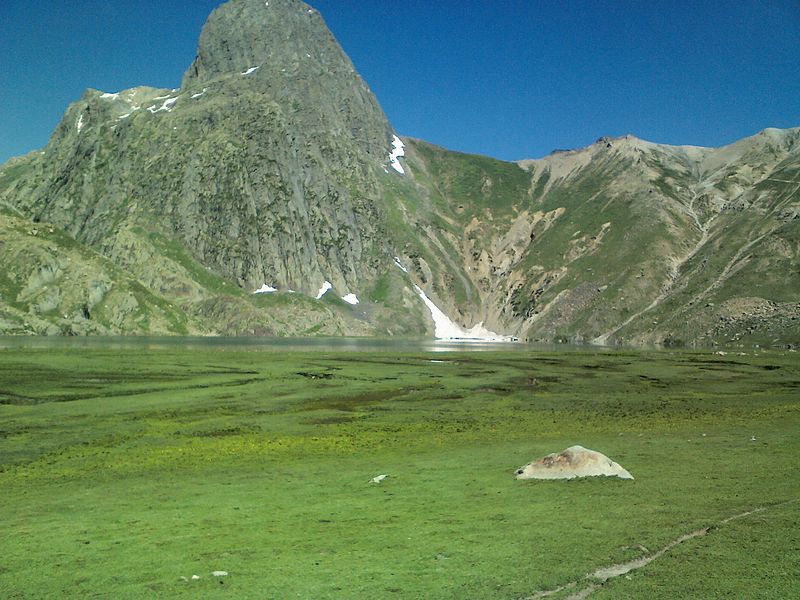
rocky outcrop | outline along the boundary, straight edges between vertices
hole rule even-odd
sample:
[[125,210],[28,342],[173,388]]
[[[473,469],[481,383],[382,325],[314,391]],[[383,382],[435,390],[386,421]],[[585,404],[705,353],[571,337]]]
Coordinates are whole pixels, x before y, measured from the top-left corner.
[[566,449],[559,453],[550,454],[537,461],[529,463],[516,471],[515,475],[517,479],[569,479],[600,476],[617,477],[621,479],[633,479],[632,475],[617,463],[600,453],[577,445]]
[[124,226],[158,233],[184,246],[196,260],[246,289],[258,287],[264,282],[309,293],[327,278],[342,288],[360,288],[376,274],[376,257],[389,256],[376,173],[387,160],[393,132],[377,102],[325,26],[319,14],[300,1],[232,0],[215,11],[204,29],[196,59],[179,90],[135,89],[112,94],[90,91],[68,111],[44,154],[35,157],[32,175],[3,196],[33,219],[54,223],[93,247],[113,247],[112,237]]

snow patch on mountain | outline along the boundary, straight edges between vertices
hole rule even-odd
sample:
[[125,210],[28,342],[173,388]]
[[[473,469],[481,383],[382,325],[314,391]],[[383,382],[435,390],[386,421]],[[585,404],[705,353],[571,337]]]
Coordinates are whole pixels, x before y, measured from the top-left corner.
[[141,109],[141,106],[132,106],[130,112],[122,115],[117,118],[118,121],[121,120],[125,119],[129,117],[136,111]]
[[394,257],[394,261],[395,265],[403,271],[403,272],[408,273],[408,270],[401,264],[400,259],[399,257]]
[[[413,284],[414,289],[428,308],[431,314],[435,327],[434,335],[436,339],[452,341],[475,342],[516,342],[517,338],[501,335],[487,329],[481,322],[469,329],[464,329],[451,320],[425,293],[418,285]],[[405,273],[409,272],[401,263],[399,257],[394,257],[394,264]]]
[[253,294],[258,294],[273,293],[279,291],[275,288],[265,283],[264,283],[260,289],[254,291]]
[[516,341],[514,337],[500,335],[485,328],[482,321],[469,329],[464,329],[455,323],[440,309],[430,299],[420,287],[415,284],[414,289],[429,309],[435,325],[435,330],[434,335],[436,339],[453,341],[506,342]]
[[[147,108],[152,114],[155,114],[162,111],[171,112],[173,106],[178,99],[178,97],[171,97],[167,96],[164,102],[160,108],[156,108],[157,104]],[[155,99],[161,99],[165,97],[160,97]]]
[[392,150],[389,156],[391,166],[399,173],[404,175],[405,171],[398,159],[405,156],[405,146],[398,136],[393,135]]
[[332,284],[328,281],[326,280],[322,285],[316,297],[317,300],[321,299],[328,291],[332,289]]

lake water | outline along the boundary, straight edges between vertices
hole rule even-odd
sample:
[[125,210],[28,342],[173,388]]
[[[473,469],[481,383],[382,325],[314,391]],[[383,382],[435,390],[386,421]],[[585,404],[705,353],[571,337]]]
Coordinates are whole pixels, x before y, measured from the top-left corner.
[[469,352],[492,351],[539,351],[602,350],[598,347],[586,347],[570,345],[482,342],[458,342],[426,339],[358,338],[284,338],[262,337],[57,337],[35,336],[0,336],[0,349],[34,348],[45,349],[171,349],[186,348],[261,351],[377,352]]

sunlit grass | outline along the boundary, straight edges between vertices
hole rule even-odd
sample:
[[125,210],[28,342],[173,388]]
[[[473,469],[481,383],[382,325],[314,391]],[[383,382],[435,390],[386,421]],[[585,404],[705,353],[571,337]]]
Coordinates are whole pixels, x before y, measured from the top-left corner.
[[[573,581],[595,569],[658,549],[680,535],[757,506],[770,506],[800,497],[800,477],[796,468],[800,372],[796,355],[776,353],[726,357],[697,352],[395,354],[387,352],[338,354],[189,350],[14,350],[0,351],[0,505],[4,534],[0,540],[0,592],[10,598],[83,597],[520,598]],[[686,543],[631,577],[608,583],[601,597],[676,597],[674,590],[699,597],[790,597],[799,591],[797,575],[789,557],[796,556],[796,538],[784,532],[798,517],[798,505],[789,504],[719,528],[704,538]],[[515,467],[576,443],[604,452],[634,474],[635,481],[518,482],[512,477]],[[715,556],[724,556],[723,582],[715,580]],[[368,483],[377,474],[389,474],[381,484]],[[213,570],[228,571],[226,578],[211,577]],[[752,538],[740,546],[737,531]]]

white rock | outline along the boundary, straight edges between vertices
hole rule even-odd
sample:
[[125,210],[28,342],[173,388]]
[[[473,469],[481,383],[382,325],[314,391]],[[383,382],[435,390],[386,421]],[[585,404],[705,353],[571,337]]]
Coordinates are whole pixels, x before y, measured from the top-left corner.
[[389,476],[387,475],[389,474],[382,474],[375,477],[370,480],[370,483],[380,483]]
[[212,574],[212,576],[217,577],[221,577],[228,576],[228,572],[226,571],[213,571]]
[[601,453],[576,445],[561,452],[548,455],[537,461],[531,462],[517,470],[515,474],[517,479],[570,479],[582,477],[605,476],[613,476],[623,479],[634,479],[632,475],[620,465]]

